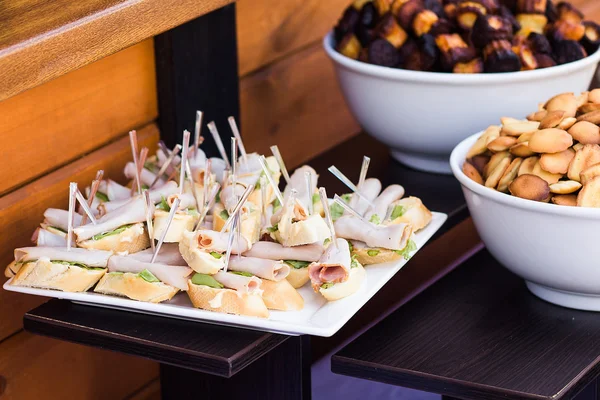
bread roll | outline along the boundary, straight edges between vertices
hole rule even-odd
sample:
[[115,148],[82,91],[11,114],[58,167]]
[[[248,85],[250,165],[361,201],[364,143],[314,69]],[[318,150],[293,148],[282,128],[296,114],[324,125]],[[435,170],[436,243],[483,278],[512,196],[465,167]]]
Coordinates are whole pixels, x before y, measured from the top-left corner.
[[104,268],[96,268],[90,269],[68,264],[53,262],[46,258],[40,258],[39,260],[30,262],[23,263],[11,283],[13,286],[29,287],[58,290],[68,292],[85,292],[100,280],[107,270]]
[[150,240],[143,223],[136,223],[117,234],[107,236],[98,240],[89,239],[78,243],[78,247],[100,250],[113,251],[114,253],[129,254],[135,253],[141,251],[150,247]]
[[188,295],[194,307],[206,310],[239,315],[252,316],[262,318],[269,318],[269,313],[263,299],[257,294],[243,294],[231,289],[218,289],[203,285],[194,285],[191,280],[188,280]]
[[178,289],[162,282],[149,282],[145,280],[137,274],[129,273],[113,273],[106,273],[95,287],[94,292],[112,295],[127,297],[131,299],[146,302],[157,303],[171,299],[178,291]]

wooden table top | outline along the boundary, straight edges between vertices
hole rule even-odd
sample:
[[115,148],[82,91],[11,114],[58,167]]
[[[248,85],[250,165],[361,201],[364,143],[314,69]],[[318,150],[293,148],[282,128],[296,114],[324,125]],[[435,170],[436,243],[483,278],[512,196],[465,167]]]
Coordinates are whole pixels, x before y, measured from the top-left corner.
[[540,300],[527,290],[524,281],[499,265],[485,249],[466,262],[408,304],[395,312],[332,357],[332,370],[337,373],[448,395],[463,399],[570,399],[600,374],[600,314],[562,308]]

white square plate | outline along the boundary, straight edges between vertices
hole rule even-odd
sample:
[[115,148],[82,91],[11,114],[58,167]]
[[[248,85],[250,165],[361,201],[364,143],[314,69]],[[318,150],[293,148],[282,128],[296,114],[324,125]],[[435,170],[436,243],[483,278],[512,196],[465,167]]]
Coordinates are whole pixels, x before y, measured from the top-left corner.
[[[401,259],[400,261],[366,266],[366,278],[358,292],[348,297],[332,302],[326,302],[322,296],[314,292],[308,284],[298,290],[306,302],[302,311],[270,311],[270,317],[267,319],[218,313],[193,308],[186,293],[179,293],[170,301],[158,304],[146,303],[133,300],[88,292],[80,293],[72,293],[50,290],[11,286],[12,279],[3,284],[4,289],[10,291],[69,300],[78,303],[97,306],[203,322],[240,327],[290,335],[308,334],[318,336],[329,337],[336,333],[358,310],[406,264],[407,260]],[[442,213],[433,213],[433,219],[426,228],[414,235],[414,239],[418,252],[447,219],[447,215]]]

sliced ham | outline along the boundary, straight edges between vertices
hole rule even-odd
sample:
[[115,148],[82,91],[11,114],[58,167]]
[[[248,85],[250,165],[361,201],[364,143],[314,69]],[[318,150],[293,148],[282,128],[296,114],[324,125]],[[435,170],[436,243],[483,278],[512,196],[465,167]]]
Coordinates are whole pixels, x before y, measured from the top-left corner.
[[220,197],[221,201],[225,207],[230,213],[235,207],[246,189],[243,185],[239,184],[235,184],[235,191],[234,189],[234,185],[228,184],[221,192]]
[[38,227],[35,231],[32,237],[32,242],[38,246],[45,247],[43,246],[54,247],[66,247],[67,242],[65,237],[51,232],[40,227]]
[[324,247],[319,243],[290,247],[285,247],[278,243],[272,242],[260,241],[253,244],[251,249],[243,254],[245,256],[262,258],[272,260],[283,260],[306,261],[312,262],[317,261],[323,255]]
[[113,252],[100,250],[93,250],[81,248],[71,248],[70,251],[63,247],[27,247],[14,249],[15,262],[37,260],[43,257],[47,258],[53,261],[64,261],[84,264],[90,267],[106,267]]
[[[45,224],[50,227],[55,227],[60,229],[67,232],[68,226],[68,211],[60,209],[53,208],[49,208],[44,212]],[[81,224],[82,216],[76,213],[74,215],[74,226],[78,226]]]
[[[151,200],[155,205],[163,199],[161,198],[167,198],[178,191],[178,187],[177,183],[173,181],[170,181],[154,189],[148,191]],[[129,202],[133,198],[129,198],[123,199],[106,202],[98,206],[101,214],[104,215],[113,211],[121,207]],[[137,195],[138,197],[141,195]]]
[[261,287],[262,281],[258,278],[254,276],[252,277],[247,277],[240,275],[234,274],[230,272],[225,272],[219,271],[212,277],[227,288],[234,289],[241,293],[253,294],[258,293],[258,294],[262,293]]
[[290,272],[290,267],[283,262],[279,261],[253,257],[248,257],[244,256],[240,257],[235,256],[230,258],[228,268],[233,271],[247,272],[257,276],[260,278],[276,281],[280,281],[286,278]]
[[[229,236],[229,232],[219,232],[211,230],[198,230],[195,234],[195,241],[198,246],[198,248],[209,252],[212,251],[223,253],[227,251]],[[238,241],[238,235],[235,234],[232,247],[232,253],[237,254],[241,254],[247,251],[251,246],[250,242],[241,234]]]
[[[142,168],[140,176],[141,183],[150,186],[154,181],[157,175],[150,171],[145,168]],[[128,162],[125,167],[124,171],[124,175],[129,179],[134,179],[136,174],[135,168],[135,164],[132,162]],[[164,183],[164,179],[159,179],[157,184],[159,185]]]
[[109,201],[127,199],[131,197],[131,192],[129,188],[109,179],[101,181],[98,191],[105,194],[108,197]]
[[262,172],[262,168],[259,160],[260,156],[258,153],[249,153],[246,158],[240,157],[238,160],[237,170],[237,174],[241,175],[252,174],[258,172]]
[[[177,243],[163,243],[160,250],[155,262],[170,265],[185,265],[186,263],[181,254]],[[128,256],[137,259],[141,261],[150,262],[153,256],[153,252],[151,248],[144,250],[130,255]]]
[[318,261],[309,265],[309,276],[314,290],[317,291],[323,283],[338,283],[346,281],[349,277],[351,265],[351,257],[348,243],[345,239],[337,238],[337,246],[333,243],[330,244]]
[[404,188],[400,185],[392,184],[385,188],[373,202],[376,207],[369,207],[368,211],[366,212],[365,217],[368,221],[375,214],[383,221],[391,204],[396,201],[401,199],[404,196],[405,192]]
[[401,223],[387,226],[369,223],[352,216],[343,216],[336,221],[334,225],[337,235],[342,238],[363,241],[370,247],[379,247],[394,250],[400,250],[404,249],[412,233],[412,229],[410,225],[405,223]]
[[[361,194],[372,202],[375,200],[381,191],[382,187],[381,183],[379,179],[373,178],[367,178],[362,184],[358,186],[358,189]],[[350,206],[356,210],[360,215],[364,215],[364,214],[370,206],[367,201],[366,201],[359,196],[355,194],[353,194],[350,202]]]
[[182,194],[172,194],[167,197],[166,200],[169,207],[172,207],[176,199],[178,198],[180,199],[180,203],[178,207],[179,210],[185,210],[189,208],[196,209],[196,200],[191,192],[187,192]]
[[122,206],[114,210],[97,220],[97,225],[90,223],[74,229],[75,235],[76,233],[79,242],[90,238],[98,234],[112,231],[122,226],[146,221],[145,202],[141,196],[136,196]]
[[187,277],[192,273],[192,269],[186,266],[182,266],[168,265],[156,262],[154,263],[146,262],[130,256],[113,256],[109,259],[108,266],[109,272],[118,272],[139,273],[146,269],[152,273],[157,278],[164,283],[175,287],[181,290],[187,290]]
[[223,183],[223,173],[226,169],[226,165],[224,160],[220,158],[212,157],[214,158],[210,158],[211,162],[211,171],[215,176],[216,180],[221,184]]
[[[311,166],[305,165],[295,170],[290,177],[290,183],[286,187],[283,194],[285,200],[291,195],[291,190],[294,189],[297,191],[297,198],[306,205],[310,204],[312,201],[312,195],[316,192],[318,176],[315,170]],[[308,192],[306,182],[305,173],[307,172],[311,173],[311,184],[312,184],[310,193]]]

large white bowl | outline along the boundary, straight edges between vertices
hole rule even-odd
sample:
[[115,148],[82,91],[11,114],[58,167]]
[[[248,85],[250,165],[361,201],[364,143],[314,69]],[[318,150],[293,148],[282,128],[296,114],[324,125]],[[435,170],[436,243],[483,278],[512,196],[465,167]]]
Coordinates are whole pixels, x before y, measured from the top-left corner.
[[598,233],[600,229],[600,209],[573,207],[530,201],[499,192],[474,182],[461,171],[467,152],[481,133],[478,133],[461,142],[453,151],[450,158],[450,164],[454,175],[460,181],[468,207],[478,233],[489,251],[501,264],[516,274],[524,278],[530,291],[542,299],[562,306],[585,310],[600,311],[600,243]]
[[339,53],[334,49],[334,37],[330,32],[323,41],[324,49],[333,61],[340,86],[351,112],[367,132],[390,147],[392,156],[399,161],[414,168],[431,172],[450,173],[448,158],[451,151],[459,142],[470,134],[499,122],[501,116],[523,117],[536,109],[539,102],[563,92],[582,92],[588,89],[600,58],[600,51],[584,59],[568,64],[540,70],[495,74],[456,74],[412,71],[383,67],[354,60]]

